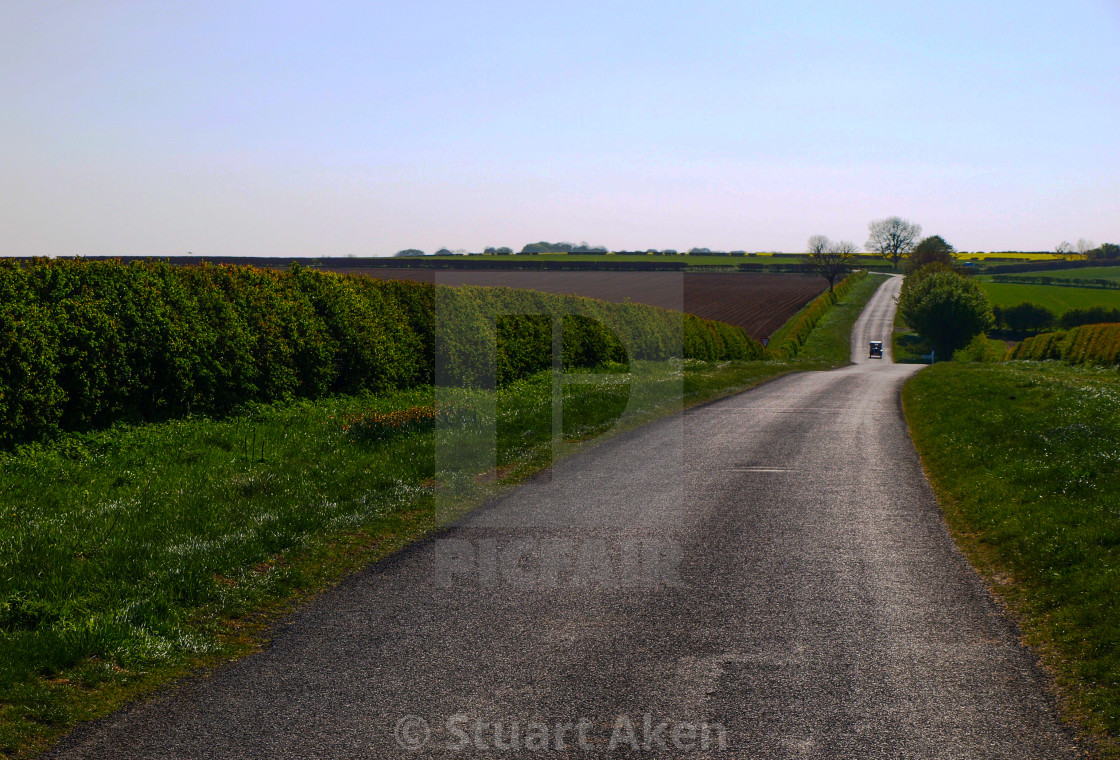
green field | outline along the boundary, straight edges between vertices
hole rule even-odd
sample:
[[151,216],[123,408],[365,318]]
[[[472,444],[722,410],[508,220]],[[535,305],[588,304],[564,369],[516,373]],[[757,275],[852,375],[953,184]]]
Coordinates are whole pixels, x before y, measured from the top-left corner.
[[1066,269],[1033,273],[1023,273],[1027,275],[1042,275],[1058,279],[1105,279],[1120,282],[1120,265],[1112,266],[1088,267],[1073,269]]
[[[1017,273],[1006,275],[1010,277],[1048,277],[1054,279],[1069,280],[1088,279],[1086,280],[1104,279],[1120,283],[1120,265],[1109,266],[1089,267]],[[989,280],[993,275],[980,275],[977,280],[984,281]]]
[[902,398],[913,438],[956,540],[982,574],[1016,614],[1027,641],[1040,653],[1048,670],[1056,674],[1065,713],[1101,742],[1099,758],[1120,758],[1120,466],[1120,375],[1113,369],[1085,369],[1050,363],[961,364],[949,362],[923,370],[906,383]]
[[[997,283],[981,280],[977,282],[988,296],[992,303],[1001,307],[1012,306],[1024,302],[1033,302],[1047,307],[1059,315],[1071,309],[1078,308],[1083,309],[1095,306],[1101,306],[1107,308],[1120,308],[1120,290],[1113,290],[1097,288],[1083,288],[1052,285],[1032,285],[1008,283]],[[1076,270],[1082,272],[1089,270]]]

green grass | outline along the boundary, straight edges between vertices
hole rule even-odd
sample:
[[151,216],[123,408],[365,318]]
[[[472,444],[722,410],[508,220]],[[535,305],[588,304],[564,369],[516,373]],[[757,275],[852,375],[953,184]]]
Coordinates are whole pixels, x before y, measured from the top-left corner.
[[[378,443],[346,429],[352,417],[433,404],[435,391],[427,389],[379,396],[347,397],[257,406],[229,420],[197,418],[76,435],[0,455],[0,727],[0,756],[31,757],[76,723],[102,716],[168,681],[258,649],[271,621],[344,575],[381,558],[436,529],[434,432],[413,433]],[[633,363],[630,385],[565,387],[563,456],[609,428],[620,432],[682,407],[734,393],[781,374],[847,364],[850,327],[882,278],[868,277],[823,317],[795,361]],[[494,394],[460,391],[449,394],[461,408],[497,408],[497,451],[492,478],[480,470],[466,479],[465,503],[477,504],[552,463],[550,377],[544,372]],[[480,431],[469,424],[448,434],[463,449],[477,451]]]
[[[1105,279],[1120,282],[1120,265],[1077,268],[1011,274],[1005,276],[1012,277],[1038,277],[1043,276],[1055,279]],[[980,281],[988,280],[992,275],[983,275],[976,277]]]
[[[344,429],[347,416],[431,404],[435,393],[429,389],[374,397],[350,397],[256,407],[242,416],[224,420],[192,419],[78,435],[0,456],[0,641],[0,756],[30,756],[75,723],[103,715],[169,679],[255,650],[269,620],[346,573],[380,558],[433,530],[434,432],[412,434],[381,443],[365,440]],[[568,448],[605,430],[629,402],[623,429],[690,404],[735,391],[795,368],[772,362],[688,362],[668,366],[634,363],[636,383],[606,388],[565,386],[564,430]],[[495,394],[453,393],[458,403],[479,408],[498,405],[497,473],[469,483],[467,502],[475,504],[551,463],[551,383],[545,372]],[[460,449],[471,450],[477,431],[469,426],[458,432]]]
[[903,401],[913,438],[958,542],[1019,619],[1027,642],[1036,648],[1048,669],[1055,674],[1066,714],[1098,742],[1100,758],[1120,758],[1120,375],[1114,370],[1076,368],[1054,363],[1015,362],[995,364],[939,364],[917,374],[904,386]]
[[[1120,308],[1120,290],[1114,290],[1095,288],[1084,288],[1049,285],[1033,285],[989,282],[981,280],[978,283],[988,296],[993,305],[1004,306],[1011,306],[1024,302],[1033,302],[1047,307],[1059,315],[1071,309],[1077,308],[1084,309],[1094,306],[1101,306],[1107,308]],[[1087,270],[1075,270],[1082,273]]]
[[914,363],[929,364],[928,358],[922,358],[923,354],[927,355],[931,352],[928,342],[909,328],[903,319],[900,313],[896,312],[892,337],[892,360],[897,363]]

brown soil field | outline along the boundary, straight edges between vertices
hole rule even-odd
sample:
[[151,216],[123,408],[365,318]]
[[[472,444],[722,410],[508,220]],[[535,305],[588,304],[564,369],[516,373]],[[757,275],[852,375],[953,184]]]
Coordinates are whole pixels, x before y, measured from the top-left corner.
[[756,339],[767,338],[806,303],[824,291],[826,284],[822,277],[795,274],[723,272],[719,273],[544,271],[523,271],[333,268],[334,272],[455,285],[501,286],[583,296],[621,303],[629,301],[685,311],[704,318],[719,320],[743,328]]

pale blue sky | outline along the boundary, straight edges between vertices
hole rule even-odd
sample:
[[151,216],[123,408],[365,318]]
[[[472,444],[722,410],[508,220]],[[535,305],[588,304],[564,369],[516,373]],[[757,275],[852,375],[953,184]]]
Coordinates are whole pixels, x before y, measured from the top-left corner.
[[1063,239],[1120,242],[1120,0],[1048,2],[828,3],[634,2],[169,3],[165,2],[4,2],[0,41],[0,254],[387,255],[403,247],[472,249],[548,240],[587,241],[617,249],[657,247],[800,251],[812,233],[864,242],[868,220],[898,213],[966,250],[1050,249]]

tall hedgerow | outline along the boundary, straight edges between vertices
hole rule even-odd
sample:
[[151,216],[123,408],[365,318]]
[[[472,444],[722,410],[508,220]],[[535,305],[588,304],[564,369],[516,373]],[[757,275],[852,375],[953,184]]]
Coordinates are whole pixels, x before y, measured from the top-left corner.
[[763,348],[739,328],[653,307],[503,288],[446,287],[327,273],[295,266],[286,271],[227,266],[175,267],[159,261],[130,262],[40,259],[30,263],[0,262],[0,446],[42,438],[62,430],[88,430],[122,421],[145,422],[192,414],[225,414],[244,404],[340,393],[379,392],[437,382],[478,387],[507,384],[552,364],[552,315],[563,315],[563,361],[569,368],[677,356],[712,360],[761,358]]
[[867,270],[858,270],[846,276],[833,290],[824,292],[810,303],[797,319],[793,326],[785,335],[780,343],[769,346],[769,353],[780,358],[791,358],[796,355],[819,321],[837,301],[845,295],[854,284],[862,280],[867,274]]
[[1058,331],[1046,333],[1023,340],[1009,352],[1007,358],[1014,360],[1059,360],[1072,364],[1094,364],[1104,366],[1114,366],[1120,364],[1120,324],[1110,323],[1080,326],[1067,331]]

